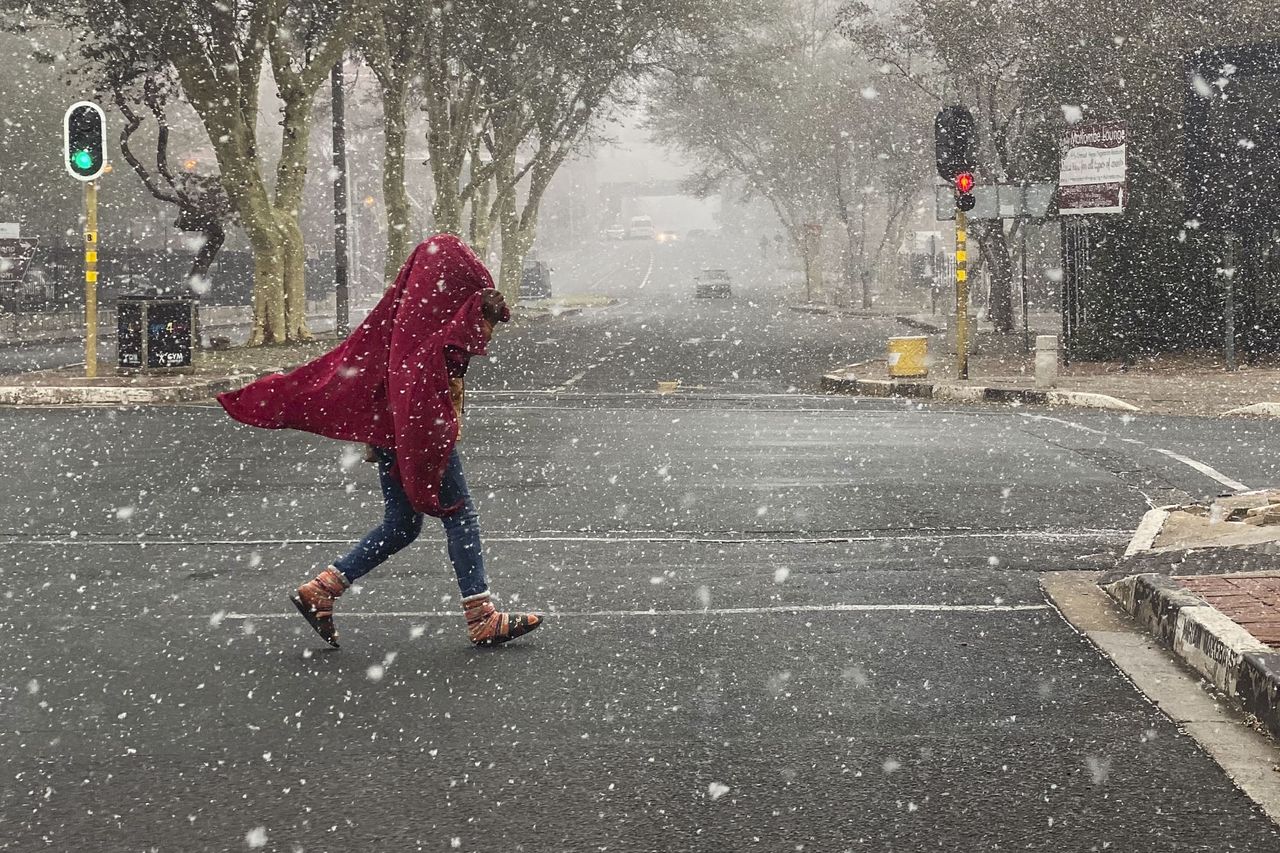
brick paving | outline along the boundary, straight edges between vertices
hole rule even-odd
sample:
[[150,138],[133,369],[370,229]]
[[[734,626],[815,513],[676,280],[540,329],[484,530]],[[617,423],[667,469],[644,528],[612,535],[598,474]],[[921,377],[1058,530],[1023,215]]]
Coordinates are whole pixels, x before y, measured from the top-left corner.
[[1173,578],[1180,585],[1199,596],[1238,624],[1263,643],[1280,649],[1280,572],[1258,572],[1219,575],[1183,576]]

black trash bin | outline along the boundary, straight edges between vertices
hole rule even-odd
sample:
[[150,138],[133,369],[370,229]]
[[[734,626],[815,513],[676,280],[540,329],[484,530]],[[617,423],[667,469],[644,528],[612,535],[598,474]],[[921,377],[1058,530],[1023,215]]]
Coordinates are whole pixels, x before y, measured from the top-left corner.
[[522,277],[519,298],[522,301],[544,300],[552,297],[551,274],[551,268],[547,263],[535,260],[528,260],[522,270]]
[[118,367],[123,370],[147,370],[187,368],[191,366],[196,322],[196,302],[189,298],[163,296],[155,294],[134,294],[119,297],[117,301],[118,348]]

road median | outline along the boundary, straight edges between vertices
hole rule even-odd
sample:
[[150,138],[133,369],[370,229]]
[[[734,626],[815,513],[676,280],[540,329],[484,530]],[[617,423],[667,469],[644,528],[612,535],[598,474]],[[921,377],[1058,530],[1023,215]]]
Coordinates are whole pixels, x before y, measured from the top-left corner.
[[1280,366],[1256,365],[1230,370],[1203,354],[1171,354],[1121,362],[1079,361],[1059,365],[1053,378],[1037,382],[1038,371],[1034,353],[1027,350],[1021,336],[1003,337],[986,332],[978,334],[969,363],[969,380],[952,379],[956,372],[945,336],[929,334],[929,354],[924,362],[932,378],[890,379],[888,357],[830,369],[822,381],[829,392],[871,396],[895,396],[968,402],[998,402],[1161,414],[1246,418],[1280,418],[1280,398]]
[[934,382],[926,380],[893,380],[864,378],[839,371],[823,375],[820,388],[825,392],[874,397],[898,397],[968,403],[988,403],[1071,407],[1130,412],[1139,411],[1138,407],[1109,395],[1076,391],[1044,390],[1022,387],[1008,387],[961,383]]

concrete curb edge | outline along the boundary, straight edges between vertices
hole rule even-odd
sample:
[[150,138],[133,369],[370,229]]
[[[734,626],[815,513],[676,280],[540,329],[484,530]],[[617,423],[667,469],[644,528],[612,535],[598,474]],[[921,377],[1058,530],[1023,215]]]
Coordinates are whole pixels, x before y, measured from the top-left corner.
[[1138,553],[1151,550],[1157,537],[1161,531],[1173,508],[1173,505],[1164,507],[1154,508],[1145,513],[1124,554],[1125,558],[1131,557]]
[[1229,410],[1222,413],[1223,416],[1248,416],[1273,417],[1280,417],[1280,403],[1274,402],[1260,402],[1254,404]]
[[196,402],[207,399],[256,379],[257,375],[244,374],[217,378],[182,385],[155,388],[111,386],[74,386],[68,387],[46,386],[0,386],[0,406],[117,406]]
[[1280,738],[1280,656],[1205,601],[1164,575],[1150,573],[1130,576],[1103,587],[1137,622],[1186,663],[1264,724],[1273,736]]
[[820,386],[824,392],[876,397],[904,397],[918,399],[933,399],[962,402],[1014,403],[1036,405],[1062,406],[1132,412],[1141,410],[1127,402],[1105,395],[1086,392],[991,387],[917,381],[858,379],[830,373],[822,376]]

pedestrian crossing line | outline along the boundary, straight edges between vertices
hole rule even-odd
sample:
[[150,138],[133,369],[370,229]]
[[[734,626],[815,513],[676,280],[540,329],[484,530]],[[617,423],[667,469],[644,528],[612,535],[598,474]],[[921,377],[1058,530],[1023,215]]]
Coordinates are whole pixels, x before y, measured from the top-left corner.
[[[1130,444],[1135,444],[1179,462],[1233,491],[1240,492],[1248,491],[1250,487],[1223,474],[1209,465],[1184,455],[1165,449],[1151,446],[1132,438],[1121,437],[1120,440]],[[1042,415],[1034,415],[1023,413],[1022,417],[1031,420],[1053,422],[1074,429],[1106,438],[1115,437],[1104,431],[1059,418]]]
[[[888,542],[925,542],[959,540],[1018,540],[1041,543],[1050,543],[1081,540],[1093,542],[1128,542],[1133,533],[1129,530],[1109,529],[1074,531],[1031,530],[967,531],[921,529],[910,533],[876,533],[841,535],[759,535],[707,534],[671,535],[624,532],[592,534],[485,534],[484,539],[487,543],[677,544],[708,545],[829,545]],[[91,536],[26,538],[9,534],[0,534],[0,544],[30,546],[125,547],[130,546],[142,548],[201,546],[232,546],[275,547],[348,544],[354,541],[354,536],[301,536],[275,539],[167,538],[134,539],[96,538]]]
[[[976,613],[980,614],[1043,611],[1053,609],[1047,604],[894,604],[781,605],[777,606],[720,608],[565,611],[546,611],[547,617],[566,618],[625,618],[745,615],[858,612]],[[432,611],[344,611],[341,615],[342,619],[359,618],[453,618],[459,614],[455,610]],[[280,612],[260,613],[233,613],[222,615],[223,620],[296,619],[296,614]],[[191,618],[208,618],[208,614],[191,614]]]
[[1229,489],[1239,492],[1249,491],[1249,487],[1241,482],[1232,479],[1204,463],[1166,449],[1154,448],[1158,452],[1184,464],[1212,479]]

